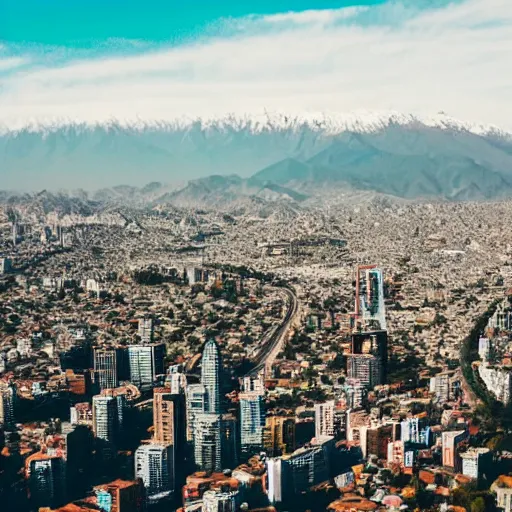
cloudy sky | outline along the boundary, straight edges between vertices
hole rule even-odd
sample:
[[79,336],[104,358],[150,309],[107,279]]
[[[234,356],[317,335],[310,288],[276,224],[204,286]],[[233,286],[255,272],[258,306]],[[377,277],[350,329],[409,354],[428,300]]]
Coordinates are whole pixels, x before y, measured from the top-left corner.
[[290,0],[73,0],[4,0],[0,2],[0,125],[11,129],[31,122],[57,119],[98,123],[114,118],[120,120],[168,120],[183,116],[214,116],[229,113],[241,114],[278,110],[290,113],[317,112],[390,111],[426,115],[444,111],[454,118],[512,129],[512,3],[508,0],[462,0],[451,2],[440,0],[366,1]]

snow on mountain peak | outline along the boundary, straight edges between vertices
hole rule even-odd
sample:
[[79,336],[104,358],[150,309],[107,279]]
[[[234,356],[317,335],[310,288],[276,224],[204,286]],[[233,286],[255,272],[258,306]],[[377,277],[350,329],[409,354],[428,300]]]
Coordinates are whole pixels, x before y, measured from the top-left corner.
[[228,131],[246,130],[253,133],[276,131],[298,130],[304,127],[331,135],[349,131],[368,133],[379,131],[393,125],[405,126],[419,124],[434,128],[468,131],[480,135],[491,133],[505,135],[510,135],[496,126],[463,122],[442,112],[431,116],[406,114],[395,111],[358,111],[347,113],[304,112],[297,114],[275,111],[261,111],[242,115],[236,114],[225,114],[206,117],[179,117],[172,120],[147,120],[139,118],[122,120],[112,119],[103,122],[87,123],[79,120],[59,118],[26,120],[10,126],[0,125],[0,135],[13,134],[20,132],[41,133],[43,137],[60,130],[70,129],[79,132],[101,128],[109,130],[126,129],[137,132],[148,130],[159,130],[163,131],[186,130],[193,127],[199,127],[205,131],[213,130]]

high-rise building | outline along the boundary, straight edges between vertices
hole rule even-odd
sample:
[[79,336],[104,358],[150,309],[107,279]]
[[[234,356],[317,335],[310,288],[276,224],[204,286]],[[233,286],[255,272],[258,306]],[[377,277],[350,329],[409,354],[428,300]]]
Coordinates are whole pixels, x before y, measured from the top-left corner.
[[83,425],[76,425],[71,431],[66,434],[66,463],[67,487],[69,498],[76,499],[83,495],[87,492],[92,470],[92,466],[94,443],[94,437],[90,428]]
[[121,405],[123,399],[119,397],[98,395],[93,397],[92,413],[93,417],[93,430],[96,437],[110,443],[115,443],[122,423],[123,414]]
[[276,504],[281,503],[285,500],[290,470],[288,461],[279,457],[280,458],[271,458],[266,460],[267,472],[267,492],[268,498],[271,504]]
[[194,439],[195,425],[195,421],[196,415],[204,413],[206,405],[206,392],[205,387],[201,384],[192,384],[187,386],[186,391],[186,435],[187,441],[191,443]]
[[240,435],[242,455],[245,457],[249,457],[261,451],[263,447],[263,433],[265,425],[265,416],[263,408],[263,400],[262,396],[254,392],[247,392],[239,394],[240,406]]
[[150,502],[155,502],[168,497],[174,492],[174,483],[173,479],[174,469],[172,466],[173,460],[173,447],[170,445],[166,445],[155,443],[139,446],[135,453],[135,476],[143,481],[147,496]]
[[194,457],[196,466],[202,470],[212,472],[222,470],[222,420],[221,415],[209,413],[196,413],[194,420]]
[[[363,355],[365,358],[358,357],[353,363],[359,366],[364,378],[364,382],[373,381],[373,386],[387,383],[388,341],[387,331],[383,330],[377,331],[352,333],[351,359],[356,355]],[[369,361],[371,361],[371,369],[367,368]],[[348,377],[359,378],[356,374]],[[366,357],[367,361],[363,361]]]
[[297,495],[322,482],[329,480],[330,476],[331,457],[334,449],[334,440],[331,436],[312,439],[310,447],[298,449],[292,454],[276,459],[269,459],[267,463],[268,485],[268,498],[273,503],[286,501],[286,497],[293,494]]
[[37,453],[27,459],[30,495],[31,501],[35,508],[42,507],[50,507],[55,508],[64,503],[66,495],[66,482],[65,478],[66,472],[64,457],[56,456],[51,456],[41,453]]
[[418,418],[408,418],[401,422],[401,441],[404,443],[408,442],[412,443],[417,444],[421,443],[421,436],[419,420]]
[[[154,388],[153,416],[154,434],[154,441],[160,444],[173,446],[173,456],[174,458],[172,466],[175,471],[180,465],[178,461],[183,462],[185,455],[185,415],[184,396],[181,394],[172,394],[168,388]],[[177,481],[175,474],[172,480]]]
[[143,484],[141,480],[133,481],[118,480],[108,483],[99,485],[94,488],[98,504],[102,510],[107,510],[110,512],[143,512],[145,509],[145,493]]
[[442,433],[442,465],[448,467],[453,468],[457,471],[462,470],[462,459],[460,458],[459,445],[464,441],[465,441],[468,435],[464,429],[459,431],[450,431]]
[[369,354],[349,354],[347,357],[347,374],[348,378],[358,380],[366,389],[372,389],[381,383],[380,377],[381,373],[381,367],[380,362],[376,356]]
[[231,413],[221,415],[221,466],[224,468],[229,468],[237,466],[239,457],[238,456],[239,437],[238,422],[236,417]]
[[13,425],[15,421],[14,414],[14,395],[15,393],[13,387],[4,381],[0,381],[0,426],[4,427]]
[[266,424],[264,436],[264,446],[265,450],[270,457],[275,457],[293,452],[295,448],[295,418],[286,416],[270,416],[266,418]]
[[315,404],[315,437],[326,436],[334,436],[334,418],[335,404],[334,400],[323,403]]
[[205,389],[206,393],[205,412],[213,414],[221,414],[222,410],[221,391],[221,372],[222,374],[221,360],[219,348],[214,340],[209,340],[205,345],[203,352],[202,359],[201,382]]
[[168,388],[154,388],[153,414],[154,438],[156,443],[175,445],[177,440],[176,437],[176,430],[178,421],[178,412],[173,399],[173,396]]
[[118,386],[117,363],[117,353],[115,349],[102,349],[96,348],[94,351],[94,367],[95,375],[98,380],[99,384],[101,390],[114,388]]
[[346,405],[347,409],[358,409],[362,407],[365,399],[365,389],[363,385],[359,379],[347,378],[344,387],[346,399]]
[[174,365],[169,367],[167,373],[165,381],[165,386],[170,388],[172,394],[184,394],[186,389],[187,383],[186,375],[182,371],[181,365]]
[[12,267],[12,260],[8,258],[0,258],[0,275],[9,273],[11,271]]
[[373,265],[357,266],[356,289],[356,315],[360,317],[365,327],[370,327],[374,326],[379,329],[386,330],[385,306],[384,301],[384,283],[382,270]]
[[155,381],[156,376],[164,374],[165,344],[152,344],[150,345],[136,345],[128,347],[129,380],[138,387],[142,389],[150,389]]
[[479,480],[491,469],[492,461],[492,453],[489,448],[481,447],[475,448],[473,447],[468,449],[468,451],[461,454],[460,456],[462,460],[462,473],[472,479]]
[[254,393],[262,395],[266,394],[265,393],[265,388],[262,374],[255,377],[251,376],[245,376],[242,380],[242,387],[241,385],[243,391],[249,393]]

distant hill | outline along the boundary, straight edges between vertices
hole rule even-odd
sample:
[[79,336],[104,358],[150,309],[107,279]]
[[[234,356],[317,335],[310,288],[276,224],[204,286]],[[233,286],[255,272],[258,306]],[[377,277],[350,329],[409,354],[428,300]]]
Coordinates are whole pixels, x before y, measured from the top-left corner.
[[512,196],[512,143],[504,139],[498,141],[466,132],[458,132],[421,127],[417,128],[392,127],[387,131],[375,133],[344,133],[313,157],[304,161],[286,159],[256,173],[252,179],[263,181],[272,181],[281,185],[309,190],[312,195],[316,187],[323,185],[340,186],[349,186],[356,189],[373,191],[405,198],[433,197],[455,200],[471,200],[500,198]]

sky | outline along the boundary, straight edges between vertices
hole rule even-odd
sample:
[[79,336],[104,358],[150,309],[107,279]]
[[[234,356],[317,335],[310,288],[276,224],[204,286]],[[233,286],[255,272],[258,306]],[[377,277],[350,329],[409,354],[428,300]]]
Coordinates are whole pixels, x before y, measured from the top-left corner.
[[305,112],[342,113],[365,111],[391,111],[428,116],[442,111],[457,119],[512,129],[512,5],[510,0],[403,0],[399,1],[269,0],[72,0],[0,0],[0,126],[11,130],[31,123],[70,122],[103,123],[114,119],[127,122],[172,120],[179,117],[207,118],[231,114],[249,114],[273,110],[297,115]]

